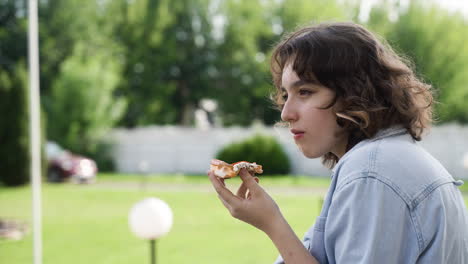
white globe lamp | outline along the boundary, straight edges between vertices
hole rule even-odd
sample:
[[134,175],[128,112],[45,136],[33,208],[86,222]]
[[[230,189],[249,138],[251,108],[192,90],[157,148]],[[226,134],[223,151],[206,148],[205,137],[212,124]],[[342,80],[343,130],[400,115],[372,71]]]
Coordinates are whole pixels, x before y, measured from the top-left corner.
[[157,198],[151,197],[138,202],[131,208],[129,215],[129,226],[131,231],[139,238],[150,240],[151,262],[152,264],[156,263],[155,252],[155,241],[169,232],[173,223],[173,215],[171,210],[167,203]]

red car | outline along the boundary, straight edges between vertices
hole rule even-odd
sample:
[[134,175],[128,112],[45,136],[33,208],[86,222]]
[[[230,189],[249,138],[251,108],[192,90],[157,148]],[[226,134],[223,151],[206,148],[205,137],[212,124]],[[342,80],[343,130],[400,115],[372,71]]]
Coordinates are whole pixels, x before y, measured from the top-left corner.
[[46,147],[46,154],[48,162],[47,179],[50,182],[61,182],[70,181],[78,183],[91,183],[95,181],[97,172],[98,170],[96,164],[93,160],[86,157],[74,154],[62,148],[56,142],[47,142]]

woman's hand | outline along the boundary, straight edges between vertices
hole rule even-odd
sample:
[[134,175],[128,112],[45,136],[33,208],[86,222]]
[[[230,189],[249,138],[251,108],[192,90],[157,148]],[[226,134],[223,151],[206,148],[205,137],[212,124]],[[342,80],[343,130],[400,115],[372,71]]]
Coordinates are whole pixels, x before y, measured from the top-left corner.
[[254,177],[246,170],[242,168],[239,174],[242,180],[242,183],[235,196],[225,185],[224,180],[216,176],[210,171],[208,175],[220,199],[224,205],[230,212],[232,216],[238,219],[250,224],[263,231],[268,235],[283,257],[285,263],[306,264],[317,264],[317,261],[307,250],[283,217],[277,205],[269,195],[259,186],[257,177]]
[[240,173],[239,173],[242,183],[235,196],[225,185],[224,179],[217,177],[210,170],[208,173],[209,178],[218,194],[219,199],[229,211],[233,217],[252,225],[268,234],[273,231],[276,225],[285,221],[277,205],[273,200],[258,183],[259,179],[250,174],[247,170],[241,169]]

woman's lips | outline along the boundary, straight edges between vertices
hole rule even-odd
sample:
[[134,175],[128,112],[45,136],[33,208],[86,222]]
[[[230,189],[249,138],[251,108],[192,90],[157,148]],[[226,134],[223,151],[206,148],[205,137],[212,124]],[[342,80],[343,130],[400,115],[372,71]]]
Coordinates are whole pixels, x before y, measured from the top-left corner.
[[291,133],[292,133],[295,140],[297,140],[303,137],[305,133],[304,131],[296,130],[295,129],[291,129]]
[[300,132],[302,133],[298,133],[294,134],[294,139],[297,140],[303,137],[304,136],[304,132]]

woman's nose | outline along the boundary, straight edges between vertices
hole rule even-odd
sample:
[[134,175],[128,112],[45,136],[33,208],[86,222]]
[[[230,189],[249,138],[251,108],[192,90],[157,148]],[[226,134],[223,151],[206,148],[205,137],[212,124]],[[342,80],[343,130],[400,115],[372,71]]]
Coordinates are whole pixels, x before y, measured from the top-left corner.
[[291,103],[287,101],[285,103],[281,112],[281,119],[286,122],[290,122],[298,120],[297,119],[297,111],[296,111]]

